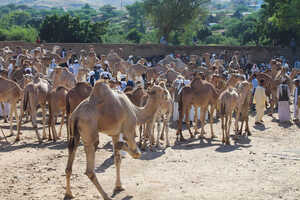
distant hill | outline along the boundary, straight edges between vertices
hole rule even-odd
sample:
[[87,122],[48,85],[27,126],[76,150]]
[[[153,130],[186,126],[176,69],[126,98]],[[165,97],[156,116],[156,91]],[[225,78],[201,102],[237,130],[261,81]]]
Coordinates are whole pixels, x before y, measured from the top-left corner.
[[123,6],[134,3],[137,0],[0,0],[0,6],[13,3],[14,4],[21,5],[25,5],[37,8],[44,8],[61,7],[67,9],[74,9],[79,8],[88,3],[91,7],[96,8],[100,7],[106,4],[109,4],[114,6],[120,8],[122,3]]

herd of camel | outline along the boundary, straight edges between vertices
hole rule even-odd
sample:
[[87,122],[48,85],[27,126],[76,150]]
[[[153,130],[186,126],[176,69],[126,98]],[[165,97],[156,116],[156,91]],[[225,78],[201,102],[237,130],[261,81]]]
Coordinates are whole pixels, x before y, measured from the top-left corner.
[[[191,138],[198,134],[197,122],[198,117],[195,111],[194,124],[194,134],[190,126],[189,116],[192,106],[196,110],[201,109],[200,115],[201,127],[200,137],[204,137],[205,116],[209,111],[211,138],[216,137],[213,131],[213,124],[214,112],[221,118],[222,126],[222,143],[230,144],[229,138],[232,116],[235,111],[235,135],[242,134],[243,124],[246,124],[245,133],[251,135],[248,123],[248,113],[252,98],[252,83],[253,75],[246,81],[243,70],[239,65],[239,52],[235,52],[231,61],[228,66],[224,67],[224,61],[219,59],[211,63],[209,53],[203,54],[206,66],[197,66],[197,60],[201,57],[191,54],[189,63],[184,63],[182,60],[167,56],[152,68],[144,66],[146,60],[142,58],[135,64],[131,64],[122,58],[116,50],[111,50],[107,55],[97,56],[93,47],[88,51],[83,50],[79,52],[81,67],[76,77],[66,67],[56,67],[51,74],[47,74],[49,65],[53,59],[59,64],[66,63],[75,52],[68,51],[63,59],[57,52],[58,47],[54,47],[52,51],[40,47],[30,50],[19,47],[13,49],[6,47],[0,50],[0,63],[2,67],[0,78],[0,100],[2,107],[4,103],[10,103],[10,131],[13,136],[13,128],[12,123],[14,114],[17,124],[17,132],[16,141],[20,140],[22,121],[23,116],[30,117],[39,142],[47,139],[57,141],[62,135],[62,127],[66,118],[69,156],[66,171],[66,197],[72,197],[70,180],[75,153],[81,139],[84,145],[87,159],[87,168],[86,173],[104,199],[109,199],[98,181],[94,172],[95,162],[95,154],[99,141],[99,132],[112,137],[116,170],[116,177],[115,192],[123,191],[120,178],[121,150],[128,152],[134,158],[139,158],[141,154],[136,142],[136,127],[139,126],[140,147],[145,148],[147,144],[160,146],[160,140],[166,139],[166,147],[170,146],[168,131],[171,118],[174,111],[173,106],[174,102],[178,103],[179,116],[177,134],[177,141],[185,140],[182,133],[182,123],[184,118]],[[286,75],[280,60],[270,60],[271,70],[256,73],[257,80],[264,79],[266,91],[272,114],[277,103],[277,88],[283,78],[288,81],[289,87],[293,89],[293,80],[300,72],[293,70],[290,76]],[[100,80],[92,87],[85,81],[88,73],[97,64],[104,66],[107,62],[115,80]],[[146,75],[147,82],[133,88],[129,87],[123,92],[116,89],[120,83],[118,79],[118,73],[127,74],[127,79],[136,81],[139,76]],[[43,124],[42,138],[38,133],[37,115],[38,108],[42,108]],[[61,116],[60,128],[58,134],[55,127],[56,119]],[[225,70],[231,75],[228,80],[222,75]],[[191,80],[189,85],[184,85],[183,80]],[[17,106],[20,101],[20,115],[17,111]],[[157,122],[157,129],[156,140],[154,126]],[[125,142],[119,140],[121,132]],[[31,68],[31,73],[25,73],[27,68]],[[48,124],[49,133],[47,138],[46,129]],[[46,119],[47,107],[49,111],[48,119]],[[243,122],[239,128],[239,121]],[[164,123],[161,131],[161,122]]]

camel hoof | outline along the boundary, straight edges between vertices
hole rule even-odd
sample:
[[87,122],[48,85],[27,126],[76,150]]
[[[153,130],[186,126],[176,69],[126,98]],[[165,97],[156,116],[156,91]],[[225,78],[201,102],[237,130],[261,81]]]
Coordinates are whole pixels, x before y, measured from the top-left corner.
[[65,200],[73,199],[75,197],[71,194],[67,194],[66,192],[64,199]]
[[20,140],[20,138],[18,136],[15,140],[15,142],[19,142]]
[[180,142],[183,142],[187,141],[184,137],[180,137]]
[[217,136],[213,134],[211,137],[211,139],[217,138]]
[[247,136],[251,136],[252,134],[253,133],[249,132],[248,131]]
[[114,189],[113,193],[116,194],[117,194],[125,190],[122,186],[116,186]]

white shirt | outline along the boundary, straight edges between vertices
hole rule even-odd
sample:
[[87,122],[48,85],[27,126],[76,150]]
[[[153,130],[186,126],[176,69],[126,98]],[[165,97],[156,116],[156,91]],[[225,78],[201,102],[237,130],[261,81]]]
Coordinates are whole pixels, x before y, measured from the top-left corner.
[[73,72],[76,77],[78,75],[79,67],[80,69],[80,64],[78,63],[74,63],[72,66]]

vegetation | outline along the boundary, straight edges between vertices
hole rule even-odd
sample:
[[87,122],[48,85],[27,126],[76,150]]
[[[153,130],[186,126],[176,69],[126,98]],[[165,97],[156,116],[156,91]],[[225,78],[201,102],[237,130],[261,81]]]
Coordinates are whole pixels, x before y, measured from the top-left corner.
[[159,43],[163,35],[169,45],[265,45],[290,46],[295,43],[300,44],[300,0],[283,1],[273,0],[265,0],[263,6],[257,6],[260,0],[231,0],[231,2],[202,0],[142,0],[132,4],[121,10],[110,5],[105,5],[96,9],[87,4],[76,10],[65,10],[61,8],[37,9],[23,5],[17,5],[11,4],[0,7],[0,40],[21,40],[33,42],[39,37],[45,42],[81,42],[126,43]]

